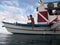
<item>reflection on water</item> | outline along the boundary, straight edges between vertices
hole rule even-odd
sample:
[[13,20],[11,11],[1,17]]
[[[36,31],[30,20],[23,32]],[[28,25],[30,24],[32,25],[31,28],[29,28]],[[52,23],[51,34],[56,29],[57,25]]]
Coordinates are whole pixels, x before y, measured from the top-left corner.
[[12,35],[8,34],[0,34],[0,45],[60,45],[60,35],[29,35],[17,34],[10,34]]

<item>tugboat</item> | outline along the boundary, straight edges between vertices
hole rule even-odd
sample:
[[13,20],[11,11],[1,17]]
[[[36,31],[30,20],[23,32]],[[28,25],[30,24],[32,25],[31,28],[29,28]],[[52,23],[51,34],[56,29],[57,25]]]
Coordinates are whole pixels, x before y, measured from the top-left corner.
[[44,3],[43,0],[40,0],[39,2],[39,6],[37,8],[37,20],[38,24],[31,24],[33,23],[29,24],[24,24],[18,23],[14,23],[4,22],[3,20],[4,26],[2,27],[6,27],[9,32],[13,33],[26,34],[37,34],[35,35],[42,34],[60,34],[60,18],[59,20],[60,16],[60,2],[50,2]]

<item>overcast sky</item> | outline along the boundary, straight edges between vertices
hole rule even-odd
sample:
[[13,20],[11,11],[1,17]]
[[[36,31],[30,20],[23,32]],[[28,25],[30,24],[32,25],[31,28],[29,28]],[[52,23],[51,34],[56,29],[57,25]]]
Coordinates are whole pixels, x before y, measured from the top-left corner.
[[0,1],[0,12],[4,12],[9,13],[14,15],[18,14],[23,15],[25,16],[33,13],[37,5],[38,1],[36,0],[8,0],[10,1],[3,0],[5,1]]

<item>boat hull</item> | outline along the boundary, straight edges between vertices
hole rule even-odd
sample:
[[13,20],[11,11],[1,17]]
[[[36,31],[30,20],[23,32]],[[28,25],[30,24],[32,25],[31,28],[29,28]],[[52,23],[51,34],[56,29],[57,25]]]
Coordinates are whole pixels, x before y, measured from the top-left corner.
[[51,30],[46,31],[48,30],[42,30],[44,31],[40,30],[36,31],[38,30],[23,30],[13,29],[7,28],[8,31],[13,33],[20,34],[60,34],[60,31],[55,31],[57,32],[54,31],[49,31]]
[[4,27],[6,27],[9,32],[19,34],[38,34],[36,35],[41,34],[60,34],[60,30],[50,30],[50,26],[44,26],[46,27],[42,26],[34,26],[34,29],[32,31],[32,26],[30,25],[31,26],[21,25],[14,24],[4,23]]

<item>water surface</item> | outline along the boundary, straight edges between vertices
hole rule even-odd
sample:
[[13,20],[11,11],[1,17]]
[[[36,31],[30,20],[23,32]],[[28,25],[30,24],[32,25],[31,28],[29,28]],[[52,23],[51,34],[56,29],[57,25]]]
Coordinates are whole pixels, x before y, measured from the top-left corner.
[[60,35],[30,35],[18,34],[0,34],[0,45],[60,45]]

